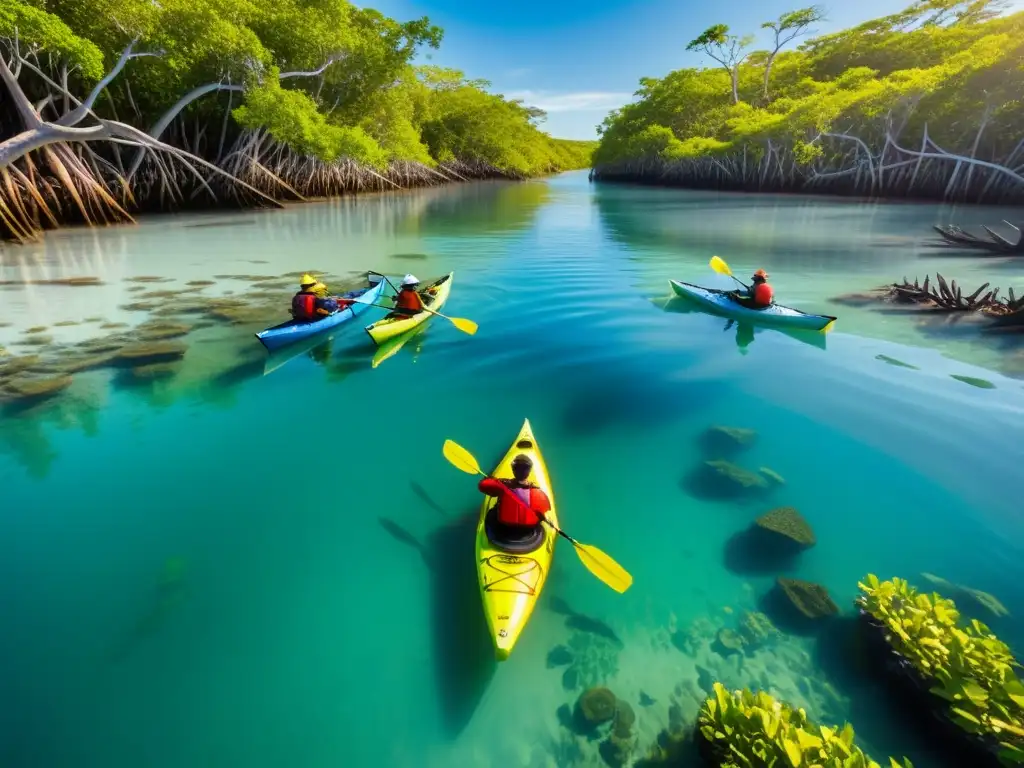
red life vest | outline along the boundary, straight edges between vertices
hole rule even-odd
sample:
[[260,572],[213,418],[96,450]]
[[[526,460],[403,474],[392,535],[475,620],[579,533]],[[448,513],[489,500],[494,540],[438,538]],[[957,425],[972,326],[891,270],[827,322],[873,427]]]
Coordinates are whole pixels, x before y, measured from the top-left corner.
[[396,309],[403,310],[412,313],[416,313],[421,311],[423,307],[419,294],[414,290],[407,290],[403,289],[397,294],[396,301]]
[[318,319],[316,311],[316,298],[314,294],[309,292],[299,292],[292,298],[292,314],[295,319],[301,321],[312,321]]
[[539,524],[541,519],[537,513],[544,513],[551,508],[546,494],[538,488],[512,488],[500,498],[497,517],[499,522],[506,525],[529,526],[535,526]]
[[768,306],[772,303],[774,295],[772,287],[767,283],[759,283],[754,287],[753,297],[754,303],[759,306]]

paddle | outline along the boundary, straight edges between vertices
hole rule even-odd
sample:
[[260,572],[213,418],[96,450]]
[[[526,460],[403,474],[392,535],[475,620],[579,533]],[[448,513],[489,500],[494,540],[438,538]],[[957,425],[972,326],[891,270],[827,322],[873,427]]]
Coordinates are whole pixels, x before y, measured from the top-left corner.
[[745,289],[749,291],[749,286],[746,285],[734,276],[728,264],[722,259],[716,255],[710,259],[709,265],[713,270],[721,274],[729,276]]
[[[470,335],[475,334],[478,329],[478,324],[466,318],[452,317],[448,316],[430,309],[424,306],[422,310],[450,321],[458,329]],[[363,304],[369,306],[392,310],[395,308],[382,305],[370,303],[355,299],[354,302]]]
[[[582,563],[593,575],[618,593],[624,593],[632,584],[632,576],[608,555],[594,546],[580,543],[553,524],[542,515],[538,515],[544,523],[548,524],[556,533],[572,543]],[[443,453],[446,459],[457,468],[466,473],[487,476],[481,469],[475,457],[460,445],[449,439],[444,442]],[[521,504],[523,503],[515,496],[510,494],[511,498]]]

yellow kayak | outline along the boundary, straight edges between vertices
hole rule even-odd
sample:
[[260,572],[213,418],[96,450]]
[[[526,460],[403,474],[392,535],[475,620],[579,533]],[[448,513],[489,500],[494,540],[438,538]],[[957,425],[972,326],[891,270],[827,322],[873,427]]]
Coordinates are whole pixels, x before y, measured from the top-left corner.
[[[498,500],[485,495],[477,528],[476,548],[477,568],[485,617],[495,644],[497,659],[501,661],[508,658],[533,611],[544,585],[553,559],[553,550],[557,535],[551,526],[543,525],[535,539],[525,542],[497,544],[488,535],[488,518]],[[528,480],[547,493],[552,506],[546,517],[553,525],[558,526],[555,501],[547,469],[527,418],[515,440],[492,474],[496,478],[512,478],[512,459],[522,452],[533,461],[533,468]]]
[[[433,315],[429,312],[423,311],[411,316],[400,318],[387,317],[369,325],[364,328],[376,345],[380,345],[389,339],[393,338],[414,328]],[[453,274],[452,272],[419,290],[425,307],[435,311],[439,311],[447,299],[450,292]]]

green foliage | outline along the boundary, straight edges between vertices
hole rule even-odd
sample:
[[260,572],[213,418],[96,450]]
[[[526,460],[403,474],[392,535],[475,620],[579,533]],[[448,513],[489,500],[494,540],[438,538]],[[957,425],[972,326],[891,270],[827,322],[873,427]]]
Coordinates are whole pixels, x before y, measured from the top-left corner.
[[[344,0],[116,0],[8,0],[0,5],[0,43],[13,41],[16,29],[24,50],[31,45],[71,67],[70,88],[77,92],[99,80],[134,39],[135,51],[160,54],[132,59],[96,106],[149,130],[188,93],[202,88],[202,95],[187,105],[182,116],[206,126],[207,141],[219,132],[229,98],[216,84],[232,84],[231,113],[238,128],[265,130],[275,139],[299,153],[330,161],[346,157],[379,169],[394,161],[413,161],[429,165],[455,160],[486,164],[513,175],[524,176],[588,166],[597,142],[558,141],[536,127],[544,112],[486,91],[488,82],[466,79],[461,72],[412,65],[418,50],[439,47],[444,33],[426,17],[402,22]],[[236,90],[244,84],[241,100]]]
[[94,82],[103,76],[103,55],[99,48],[89,40],[79,36],[57,16],[22,0],[7,0],[0,8],[0,38],[14,39],[15,35],[26,45],[34,44],[62,58],[67,65],[79,67],[84,78]]
[[1007,645],[992,634],[986,625],[976,620],[964,625],[953,601],[934,594],[921,593],[900,578],[880,582],[874,574],[869,574],[865,583],[857,583],[862,593],[857,599],[858,604],[885,627],[889,644],[933,684],[931,692],[947,701],[950,715],[956,723],[970,733],[994,737],[1003,749],[1001,756],[1006,765],[1024,765],[1024,686],[1014,670],[1020,668]]
[[[704,701],[698,716],[698,727],[702,736],[710,745],[720,768],[872,768],[880,768],[879,764],[871,759],[854,742],[854,729],[847,723],[843,728],[820,726],[810,721],[802,708],[794,709],[762,691],[755,693],[748,689],[730,692],[719,682],[715,682],[713,695]],[[906,757],[901,763],[890,757],[890,768],[914,768]]]
[[764,26],[776,31],[776,49],[741,55],[742,42],[723,25],[712,26],[688,46],[703,51],[722,66],[674,71],[662,78],[642,78],[636,101],[611,114],[601,127],[601,143],[593,158],[596,166],[645,158],[669,161],[718,154],[757,156],[770,142],[791,148],[800,163],[810,164],[853,147],[820,134],[852,132],[870,145],[883,139],[887,127],[897,131],[902,145],[917,148],[927,124],[929,137],[949,150],[971,151],[983,113],[990,119],[976,155],[987,159],[1008,154],[1020,139],[1018,127],[1024,123],[1024,67],[1024,12],[998,17],[991,1],[924,0],[898,13],[843,31],[811,39],[796,50],[777,50],[819,17],[815,7],[793,11]]
[[233,115],[240,125],[249,129],[264,127],[274,139],[287,145],[300,154],[312,155],[330,163],[344,156],[369,166],[384,167],[388,156],[377,142],[359,127],[341,126],[330,124],[312,99],[304,92],[282,88],[276,67],[271,69],[264,81],[246,89],[245,104],[234,110]]

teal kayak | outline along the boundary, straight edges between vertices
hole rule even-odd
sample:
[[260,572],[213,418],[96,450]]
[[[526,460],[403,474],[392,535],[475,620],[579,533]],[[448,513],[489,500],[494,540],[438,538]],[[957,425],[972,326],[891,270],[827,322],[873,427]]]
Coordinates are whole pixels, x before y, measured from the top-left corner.
[[684,282],[669,279],[675,295],[688,300],[708,311],[729,317],[761,324],[828,332],[837,318],[833,316],[809,314],[795,309],[776,304],[757,309],[745,306],[734,300],[727,291],[707,288]]

